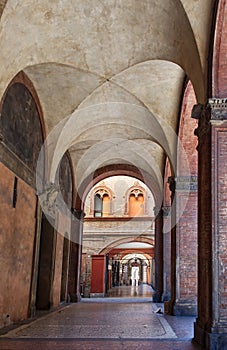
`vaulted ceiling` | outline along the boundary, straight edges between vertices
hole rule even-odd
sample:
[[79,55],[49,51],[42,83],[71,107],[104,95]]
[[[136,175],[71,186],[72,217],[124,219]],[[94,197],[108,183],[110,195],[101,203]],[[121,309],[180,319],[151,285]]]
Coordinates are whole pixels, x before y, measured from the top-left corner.
[[126,0],[57,0],[53,1],[37,0],[9,0],[0,2],[1,19],[0,24],[0,99],[8,84],[19,71],[24,71],[29,77],[37,91],[43,112],[49,150],[50,181],[54,181],[55,173],[59,162],[65,151],[69,150],[75,171],[77,187],[88,177],[101,167],[119,164],[131,164],[150,175],[156,186],[158,197],[162,192],[165,157],[167,153],[174,169],[176,160],[175,151],[180,105],[185,76],[192,82],[198,101],[202,103],[206,100],[206,90],[207,62],[214,0]]

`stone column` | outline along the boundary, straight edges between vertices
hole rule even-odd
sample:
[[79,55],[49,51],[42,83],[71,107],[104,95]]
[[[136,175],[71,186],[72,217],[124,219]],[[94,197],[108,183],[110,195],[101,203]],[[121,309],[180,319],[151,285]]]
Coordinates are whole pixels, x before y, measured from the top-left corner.
[[194,340],[207,349],[223,350],[227,348],[227,280],[226,276],[227,266],[227,196],[226,192],[227,186],[227,100],[211,99],[208,106],[196,105],[193,110],[193,116],[199,118],[199,126],[196,132],[198,139],[199,170],[198,177],[198,317],[195,324]]
[[72,209],[71,237],[70,248],[69,271],[69,277],[68,288],[70,300],[72,302],[76,302],[80,301],[81,297],[80,292],[80,274],[81,270],[82,248],[83,225],[85,213],[81,210]]
[[171,192],[171,204],[172,202],[171,209],[171,260],[171,275],[170,273],[171,281],[171,296],[169,301],[165,302],[165,312],[171,314],[173,314],[173,307],[175,303],[176,297],[176,229],[175,225],[172,225],[172,223],[175,223],[176,217],[176,210],[174,198],[175,198],[175,192],[176,184],[175,179],[172,175],[168,178],[169,188]]
[[171,224],[171,218],[170,220],[171,214],[171,207],[169,206],[165,206],[162,208],[163,212],[163,228],[164,226],[165,230],[163,233],[163,293],[162,300],[165,302],[170,300],[171,290]]
[[161,302],[162,295],[163,291],[163,219],[162,210],[154,208],[155,216],[155,292],[153,295],[153,301],[156,302]]
[[175,200],[176,204],[176,225],[175,229],[176,237],[175,235],[176,253],[176,267],[175,277],[176,275],[175,299],[173,305],[173,314],[180,316],[197,316],[197,176],[181,176],[176,178]]

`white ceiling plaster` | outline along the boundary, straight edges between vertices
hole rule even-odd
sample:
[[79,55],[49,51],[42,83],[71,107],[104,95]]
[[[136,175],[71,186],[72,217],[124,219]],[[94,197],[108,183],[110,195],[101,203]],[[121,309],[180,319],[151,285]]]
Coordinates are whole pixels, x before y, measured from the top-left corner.
[[[122,163],[135,165],[149,172],[162,191],[162,177],[164,165],[164,150],[168,155],[175,168],[175,148],[182,90],[186,73],[192,82],[199,103],[205,102],[206,80],[206,67],[213,0],[129,0],[125,1],[117,0],[100,1],[96,0],[58,0],[51,2],[44,0],[14,0],[8,0],[0,20],[0,96],[2,96],[9,82],[20,70],[24,70],[36,88],[44,116],[44,121],[49,144],[50,177],[52,181],[59,161],[66,150],[70,150],[78,183],[101,166]],[[0,9],[4,8],[4,1],[0,1]],[[119,146],[116,140],[121,140]]]
[[78,106],[88,96],[99,86],[105,81],[98,76],[89,72],[78,70],[71,66],[60,65],[53,63],[47,63],[39,65],[28,67],[24,70],[33,83],[40,99],[44,115],[47,134],[64,118],[71,114]]
[[[194,35],[188,18],[181,3],[177,0],[145,0],[141,2],[134,0],[123,1],[109,0],[108,3],[95,0],[83,0],[46,2],[46,0],[37,0],[34,9],[34,3],[30,0],[8,0],[0,22],[0,45],[5,49],[0,51],[0,57],[2,64],[0,72],[5,82],[13,77],[18,71],[31,65],[48,62],[64,63],[109,78],[134,65],[152,59],[162,59],[174,62],[181,66],[196,85],[195,89],[201,99],[203,93],[201,63]],[[0,87],[4,88],[3,81]],[[200,16],[197,20],[202,21]],[[194,18],[198,13],[194,13]],[[207,21],[207,17],[203,21]]]
[[213,0],[196,0],[192,1],[186,0],[180,0],[185,10],[187,15],[194,34],[195,40],[198,48],[202,66],[204,73],[206,68],[206,62],[207,64],[206,58],[208,55],[209,41],[210,39],[208,31],[209,31],[212,20]]
[[[132,164],[141,170],[143,176],[143,172],[150,173],[159,186],[160,195],[162,192],[162,173],[160,170],[163,164],[163,159],[159,156],[163,154],[160,151],[161,147],[154,143],[146,140],[141,144],[140,140],[128,141],[120,139],[116,139],[111,141],[107,140],[103,142],[97,143],[81,156],[78,162],[74,166],[77,174],[76,181],[77,188],[79,188],[81,183],[91,174],[94,174],[96,170],[104,166],[114,164]],[[75,153],[77,156],[77,151],[71,151],[71,154]],[[73,157],[74,161],[76,157]],[[144,173],[144,178],[146,177]]]

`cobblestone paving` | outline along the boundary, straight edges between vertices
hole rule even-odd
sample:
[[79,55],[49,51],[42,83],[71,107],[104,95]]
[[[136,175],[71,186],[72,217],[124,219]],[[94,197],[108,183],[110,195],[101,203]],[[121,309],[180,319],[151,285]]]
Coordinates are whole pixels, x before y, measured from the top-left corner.
[[[0,349],[3,350],[63,350],[67,349],[74,350],[156,350],[193,350],[201,348],[191,343],[193,331],[193,325],[194,319],[185,317],[173,317],[155,313],[160,306],[163,310],[163,304],[153,304],[151,290],[146,286],[140,288],[138,293],[132,299],[132,288],[123,288],[110,292],[110,298],[100,299],[82,299],[82,303],[71,304],[35,320],[13,329],[0,337]],[[119,298],[119,294],[124,297]]]
[[136,338],[146,339],[157,338],[176,338],[176,335],[164,317],[155,313],[157,306],[151,303],[139,303],[135,302],[131,303],[118,303],[82,302],[80,303],[71,305],[37,320],[28,325],[24,325],[6,334],[6,336],[12,338],[16,337],[25,338],[87,338],[116,339],[127,338],[131,339]]
[[26,339],[16,339],[12,340],[8,339],[0,339],[0,349],[3,350],[65,350],[69,349],[70,350],[203,350],[200,348],[193,344],[189,341],[179,340],[180,341],[174,340],[161,340],[163,341],[155,340],[150,340],[146,341],[140,340],[100,340],[83,340],[73,339],[75,340],[67,339],[50,340],[44,339],[35,339],[30,340]]

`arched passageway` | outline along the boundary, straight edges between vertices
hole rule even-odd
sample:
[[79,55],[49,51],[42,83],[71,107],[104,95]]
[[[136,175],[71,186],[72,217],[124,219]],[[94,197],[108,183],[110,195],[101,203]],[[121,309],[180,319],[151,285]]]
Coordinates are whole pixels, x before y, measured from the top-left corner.
[[[130,0],[126,2],[111,0],[107,2],[81,0],[49,2],[38,0],[35,9],[32,1],[0,0],[0,246],[1,280],[6,282],[0,286],[0,328],[35,315],[40,308],[50,310],[66,302],[79,302],[84,288],[82,274],[84,264],[82,246],[83,232],[90,217],[85,215],[85,201],[90,190],[111,176],[127,175],[136,179],[125,195],[124,212],[119,229],[122,235],[103,243],[103,237],[90,236],[87,242],[92,242],[94,265],[105,272],[93,290],[103,284],[101,294],[108,290],[109,254],[114,258],[114,283],[122,282],[121,264],[125,266],[138,278],[144,281],[142,258],[140,262],[130,259],[124,264],[124,254],[141,254],[155,266],[150,278],[155,290],[153,301],[164,303],[165,315],[197,315],[193,336],[195,341],[207,349],[225,350],[227,344],[226,257],[226,190],[227,186],[226,151],[226,105],[226,51],[227,29],[226,18],[227,6],[225,0],[145,0],[141,2]],[[93,234],[99,220],[105,222],[105,239],[111,236],[110,227],[114,220],[114,192],[107,186],[93,193],[91,202],[94,207]],[[127,242],[124,235],[132,223],[136,231]],[[144,183],[152,191],[153,201],[152,207],[144,190]],[[132,252],[121,245],[138,243]],[[141,247],[142,243],[150,244],[150,252]]]
[[[131,177],[118,175],[106,178],[95,185],[88,194],[85,203],[84,209],[86,213],[84,223],[82,249],[82,269],[81,273],[82,285],[82,294],[84,297],[107,296],[110,289],[124,285],[131,285],[135,282],[132,277],[132,261],[127,264],[123,262],[124,256],[128,254],[144,254],[142,261],[140,257],[140,268],[137,274],[137,285],[140,283],[155,284],[154,273],[154,261],[152,264],[152,278],[151,275],[151,259],[154,259],[154,197],[148,187],[140,181]],[[108,196],[109,202],[109,211],[107,216],[104,210],[103,199]],[[99,198],[100,208],[99,215],[97,217],[97,203],[96,198],[98,194]],[[135,199],[131,201],[132,196]],[[149,272],[147,275],[147,268]]]

